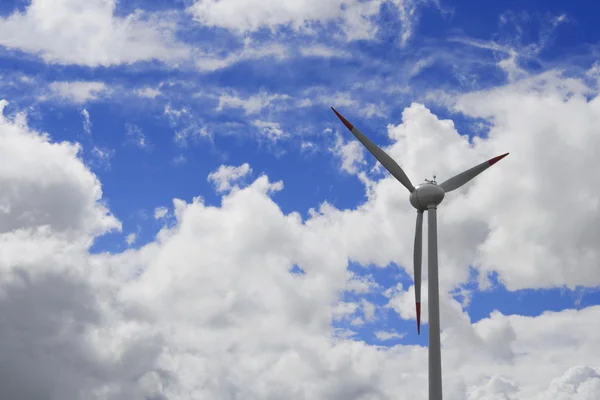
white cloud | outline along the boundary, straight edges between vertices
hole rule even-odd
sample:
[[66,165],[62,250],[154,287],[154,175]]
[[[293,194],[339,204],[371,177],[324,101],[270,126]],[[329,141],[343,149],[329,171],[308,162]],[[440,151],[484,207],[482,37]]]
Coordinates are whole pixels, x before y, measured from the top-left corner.
[[349,273],[349,278],[347,282],[346,289],[349,292],[360,294],[368,293],[378,289],[378,284],[373,280],[372,276],[358,275],[354,273]]
[[[539,77],[522,80],[503,87],[461,96],[455,100],[456,108],[469,116],[487,119],[491,125],[488,139],[474,138],[472,145],[466,137],[460,136],[451,120],[440,120],[422,105],[414,104],[403,112],[401,125],[389,125],[388,132],[393,142],[387,149],[405,170],[415,185],[437,172],[439,182],[506,151],[512,154],[459,190],[447,195],[438,212],[438,227],[440,239],[440,283],[445,290],[468,280],[470,264],[480,270],[482,284],[489,272],[495,271],[510,290],[529,287],[594,286],[600,284],[600,277],[596,272],[600,257],[596,244],[600,238],[595,210],[600,198],[600,182],[587,166],[593,165],[600,143],[593,132],[598,123],[599,100],[581,81],[559,77],[553,72]],[[364,264],[386,265],[391,261],[407,267],[412,275],[412,255],[413,229],[399,229],[414,226],[415,212],[407,201],[407,193],[399,183],[390,177],[376,183],[366,205],[362,208],[368,217],[346,215],[325,207],[324,214],[329,221],[353,232],[362,231],[365,236],[348,239],[359,251],[350,250],[350,257]],[[360,130],[374,138],[366,125]],[[389,246],[382,246],[390,237],[396,238]],[[367,153],[366,160],[374,166],[373,157]],[[367,248],[378,249],[367,255]],[[365,230],[364,225],[378,228]],[[392,224],[388,215],[394,215]]]
[[[156,392],[168,397],[174,393],[197,393],[217,399],[228,389],[221,385],[209,385],[205,377],[230,377],[238,395],[247,398],[355,398],[358,392],[379,399],[391,397],[400,390],[415,399],[425,398],[421,389],[427,385],[427,354],[425,347],[397,345],[386,349],[351,340],[356,334],[348,329],[334,330],[330,324],[332,318],[360,325],[356,315],[361,303],[338,302],[338,297],[347,280],[345,249],[348,237],[340,234],[336,227],[320,216],[303,223],[298,214],[284,215],[267,194],[271,183],[263,176],[247,187],[227,195],[219,207],[204,205],[200,199],[188,204],[175,200],[177,225],[159,235],[160,244],[152,245],[153,255],[141,278],[124,286],[123,298],[144,305],[147,314],[164,323],[151,325],[153,332],[160,331],[164,341],[163,354],[154,368],[167,371],[168,379],[159,374]],[[449,399],[464,399],[476,392],[487,395],[504,388],[507,394],[523,400],[548,390],[553,379],[563,375],[572,365],[594,365],[598,356],[597,338],[592,334],[600,308],[546,314],[536,317],[505,316],[497,313],[472,325],[459,307],[456,311],[461,318],[452,318],[446,313],[443,339],[446,394]],[[307,273],[299,276],[288,272],[292,264],[297,264]],[[192,366],[202,369],[206,374],[186,374]],[[232,353],[231,360],[221,358],[226,349]]]
[[259,129],[262,135],[267,137],[269,140],[274,141],[278,140],[287,136],[283,131],[279,123],[275,122],[259,120],[252,121],[252,125]]
[[515,394],[518,393],[518,386],[511,381],[501,376],[492,376],[487,383],[480,386],[472,387],[469,391],[469,395],[467,400],[516,400]]
[[374,321],[375,317],[375,305],[364,299],[362,299],[361,303],[364,316],[366,320],[370,322]]
[[545,392],[535,398],[541,400],[547,399],[566,400],[575,399],[580,400],[596,398],[600,392],[600,368],[587,366],[575,366],[566,371],[563,376],[555,378],[552,382],[549,389]]
[[359,115],[368,118],[375,117],[373,116],[385,117],[385,106],[371,103],[362,104],[357,100],[348,92],[340,92],[328,93],[328,90],[321,88],[315,88],[307,90],[306,95],[311,97],[313,103],[321,104],[329,107],[333,106],[339,110],[346,108],[347,109],[353,109]]
[[307,46],[300,48],[300,54],[305,57],[310,57],[333,58],[350,58],[351,54],[346,51],[342,50],[338,48],[329,47],[321,44],[314,44],[316,45]]
[[336,142],[334,147],[330,149],[336,156],[342,160],[341,169],[351,174],[357,174],[360,165],[366,164],[364,157],[363,147],[360,142],[354,140],[350,140],[345,143],[340,135],[336,135]]
[[272,58],[276,60],[283,60],[289,56],[287,48],[283,45],[276,43],[267,44],[263,43],[255,46],[249,43],[244,43],[244,47],[238,51],[231,51],[227,56],[223,57],[213,54],[200,54],[195,56],[195,62],[198,69],[203,72],[211,72],[228,67],[242,61]]
[[[420,346],[372,346],[357,340],[355,331],[332,328],[332,319],[359,324],[377,312],[363,302],[340,302],[341,292],[353,287],[358,294],[376,286],[348,274],[348,262],[385,266],[393,262],[412,270],[412,239],[415,214],[408,203],[406,189],[389,177],[378,180],[366,202],[355,209],[339,210],[325,203],[305,218],[296,212],[285,214],[269,194],[284,187],[263,175],[241,189],[226,192],[219,205],[173,200],[175,226],[164,227],[150,244],[121,253],[90,255],[79,239],[117,228],[118,223],[101,204],[100,184],[77,156],[78,146],[68,143],[55,143],[24,126],[23,118],[1,119],[0,139],[2,203],[0,215],[0,315],[0,352],[15,361],[6,367],[0,387],[13,398],[39,397],[50,392],[61,398],[192,398],[319,399],[392,398],[401,392],[408,399],[426,399],[427,349]],[[436,168],[441,180],[507,150],[512,154],[462,189],[447,195],[439,211],[441,298],[445,399],[592,399],[599,398],[600,306],[546,313],[535,317],[494,313],[473,324],[459,303],[447,296],[448,290],[467,280],[469,264],[485,272],[496,270],[509,287],[598,284],[594,206],[599,196],[595,173],[590,168],[597,153],[598,97],[587,99],[580,93],[589,91],[580,82],[551,75],[457,98],[456,107],[467,114],[489,119],[493,125],[486,140],[460,137],[451,121],[440,120],[422,105],[415,104],[404,111],[401,125],[389,125],[390,152],[416,184]],[[406,319],[414,309],[413,288],[389,290],[390,306]],[[212,176],[217,187],[231,188],[235,170]],[[426,269],[423,285],[424,317],[427,310]],[[289,273],[295,264],[306,274]],[[23,382],[20,376],[44,377]]]
[[175,39],[175,24],[169,15],[151,14],[138,11],[123,17],[115,15],[116,0],[32,0],[24,12],[16,11],[7,17],[0,19],[0,45],[39,55],[48,63],[69,64],[77,64],[91,67],[133,63],[139,61],[158,60],[168,62],[176,62],[190,56],[190,50]]
[[595,81],[596,85],[600,86],[600,62],[595,62],[591,67],[590,69],[586,71],[585,75],[589,78],[593,79]]
[[146,87],[142,89],[137,89],[135,92],[138,96],[146,98],[150,98],[154,99],[162,94],[160,90],[158,89],[153,88],[149,87]]
[[154,218],[157,219],[161,219],[166,217],[168,213],[168,208],[164,207],[156,207],[154,211]]
[[128,246],[130,246],[132,245],[136,242],[137,238],[137,234],[135,233],[131,233],[126,236],[126,240],[125,240]]
[[[238,0],[197,0],[188,10],[196,20],[204,25],[220,27],[240,33],[253,32],[263,28],[274,30],[282,26],[290,26],[305,33],[310,33],[312,29],[319,25],[323,26],[330,22],[341,22],[340,26],[347,40],[369,39],[374,37],[377,29],[370,19],[378,14],[382,5],[386,1],[332,0],[321,1],[315,0],[295,0],[291,2],[283,3],[272,0],[265,1],[261,0],[242,1]],[[388,2],[398,8],[402,28],[401,41],[406,42],[410,36],[415,22],[418,2],[393,0]]]
[[306,141],[302,141],[300,147],[301,151],[305,153],[311,153],[317,151],[319,147],[313,142]]
[[[397,6],[399,19],[402,23],[400,29],[400,42],[403,47],[410,40],[417,22],[417,13],[419,2],[402,0],[391,0]],[[439,3],[435,0],[431,2],[435,4],[440,8]],[[428,2],[426,1],[420,4],[425,4]]]
[[187,146],[189,139],[196,140],[203,138],[213,139],[212,138],[211,134],[203,124],[201,120],[197,119],[187,108],[175,109],[168,105],[166,105],[163,114],[167,117],[171,126],[176,130],[175,135],[175,142],[182,146]]
[[[474,262],[485,272],[495,270],[499,272],[500,278],[510,289],[566,285],[572,288],[577,285],[594,286],[600,284],[596,269],[600,256],[596,243],[600,240],[596,211],[600,196],[597,186],[600,180],[587,166],[593,165],[600,144],[594,131],[599,121],[600,100],[595,93],[589,101],[585,98],[593,93],[581,81],[561,77],[554,71],[503,88],[465,95],[457,100],[456,109],[474,117],[482,117],[493,121],[488,141],[481,141],[476,147],[489,152],[512,151],[504,165],[470,187],[469,193],[457,198],[455,203],[448,207],[448,215],[461,207],[468,207],[470,214],[462,217],[464,226],[486,220],[487,234],[469,243],[476,250]],[[520,193],[514,197],[508,193]]]
[[92,164],[99,166],[106,169],[109,169],[111,165],[111,160],[114,156],[115,152],[113,149],[104,148],[96,146],[94,146],[91,151],[92,155]]
[[245,111],[246,115],[255,114],[279,101],[288,99],[289,95],[260,93],[256,95],[250,96],[248,98],[244,99],[234,94],[222,93],[219,98],[219,102],[216,110],[221,111],[225,108],[241,108]]
[[[379,347],[352,340],[356,334],[346,329],[332,330],[331,318],[351,318],[360,305],[337,301],[347,281],[347,259],[342,250],[347,237],[336,235],[337,228],[319,216],[303,222],[297,213],[285,215],[267,195],[274,185],[263,175],[247,187],[224,196],[221,207],[204,205],[199,198],[190,203],[174,200],[177,225],[162,230],[154,243],[123,253],[68,258],[69,253],[31,252],[30,265],[69,265],[76,279],[66,274],[19,284],[3,284],[0,306],[4,316],[1,349],[24,363],[12,363],[14,374],[42,374],[46,379],[25,383],[14,379],[2,385],[18,398],[56,386],[64,398],[74,398],[81,392],[88,398],[99,398],[109,390],[114,399],[189,396],[221,398],[232,392],[242,398],[315,398],[342,399],[366,397],[383,400],[401,392],[415,399],[425,399],[427,360],[426,348],[418,346]],[[600,355],[598,339],[593,333],[600,318],[600,306],[583,310],[548,313],[535,318],[495,314],[472,325],[466,319],[451,319],[443,336],[446,398],[454,400],[501,393],[528,400],[538,393],[576,388],[578,392],[593,395],[595,376],[588,368],[567,372],[572,365],[593,365]],[[17,342],[37,356],[35,363],[28,362]],[[289,269],[295,263],[307,272],[303,275],[290,274]],[[6,233],[0,239],[2,254],[9,248]],[[63,359],[61,369],[54,368],[53,358]],[[20,240],[12,235],[12,247]],[[382,340],[390,335],[379,333]]]
[[[73,82],[52,82],[49,87],[53,95],[67,100],[72,102],[81,104],[93,100],[97,100],[102,95],[107,93],[109,89],[105,83],[101,82],[92,82],[77,81]],[[42,99],[46,98],[42,95]]]
[[306,99],[302,99],[296,102],[296,107],[300,108],[311,107],[313,104],[311,100],[307,98]]
[[90,115],[88,111],[84,108],[81,112],[83,119],[83,127],[86,134],[91,135],[91,129],[92,125]]
[[126,131],[127,142],[131,143],[137,147],[144,150],[148,151],[153,147],[149,140],[139,126],[129,123],[125,125]]
[[375,331],[375,335],[378,341],[387,341],[395,339],[401,339],[406,335],[404,334],[400,334],[396,332],[380,331]]
[[184,164],[188,161],[187,160],[184,155],[179,155],[175,157],[174,157],[172,161],[174,164],[179,165]]
[[342,320],[351,316],[359,309],[359,304],[354,302],[338,302],[335,307],[331,309],[333,320]]
[[[48,135],[36,132],[27,127],[24,118],[12,119],[0,115],[0,157],[3,161],[3,167],[0,171],[0,186],[4,188],[0,196],[0,202],[5,212],[0,213],[0,232],[7,232],[20,228],[37,229],[46,226],[52,231],[74,237],[83,237],[120,228],[120,224],[100,202],[102,194],[100,183],[94,174],[87,169],[79,157],[80,149],[79,145],[66,142],[58,143],[52,142]],[[8,103],[0,100],[0,113]]]
[[211,173],[208,177],[208,181],[213,183],[218,193],[223,193],[228,191],[232,189],[232,184],[237,181],[244,177],[252,172],[249,164],[245,163],[237,167],[222,165],[216,171]]

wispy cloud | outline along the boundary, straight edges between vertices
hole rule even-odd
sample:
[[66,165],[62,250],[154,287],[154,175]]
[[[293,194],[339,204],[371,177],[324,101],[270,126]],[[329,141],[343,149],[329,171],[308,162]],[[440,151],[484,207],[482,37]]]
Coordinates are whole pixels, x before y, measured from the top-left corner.
[[[429,2],[410,0],[395,0],[385,1],[336,0],[324,2],[313,0],[296,0],[292,8],[287,4],[269,1],[253,0],[246,1],[236,0],[224,0],[220,1],[197,1],[186,9],[202,25],[224,28],[241,35],[247,35],[265,28],[275,33],[284,27],[292,27],[298,34],[307,35],[312,35],[321,28],[334,26],[338,28],[334,34],[342,39],[349,41],[371,39],[375,37],[379,27],[372,21],[380,12],[383,3],[395,8],[401,24],[401,31],[399,40],[402,45],[406,44],[411,37],[419,17],[418,11],[419,7]],[[437,5],[437,0],[432,2]]]
[[202,138],[212,139],[212,136],[202,121],[194,117],[192,113],[186,108],[177,109],[167,105],[162,113],[167,117],[172,128],[176,129],[175,136],[175,142],[185,147],[190,139],[195,140]]
[[289,57],[289,51],[285,45],[276,44],[263,44],[255,46],[251,44],[245,44],[241,50],[236,50],[230,51],[228,55],[222,57],[212,54],[199,54],[195,56],[195,61],[196,65],[200,71],[210,72],[229,67],[239,62],[247,60],[254,60],[272,58],[279,61]]
[[352,108],[359,114],[368,118],[375,116],[382,117],[386,116],[385,112],[386,108],[383,104],[378,105],[371,103],[358,101],[351,92],[341,91],[330,93],[329,91],[322,88],[310,88],[305,93],[306,97],[310,97],[312,103],[320,104],[329,107],[331,106],[343,108]]
[[256,127],[262,135],[272,141],[278,140],[288,136],[281,128],[280,123],[271,121],[255,120],[251,124]]
[[137,234],[135,233],[131,233],[127,235],[125,240],[128,246],[132,246],[136,241],[137,239]]
[[97,146],[93,146],[91,151],[92,157],[91,164],[106,169],[111,169],[111,161],[115,154],[115,150],[107,148]]
[[84,108],[81,112],[83,119],[83,128],[85,133],[89,135],[91,135],[91,131],[92,125],[90,115],[88,111]]
[[[75,81],[71,82],[54,82],[49,85],[49,88],[52,96],[58,97],[75,103],[81,104],[92,100],[96,100],[103,95],[108,94],[110,91],[109,87],[103,82],[85,81]],[[41,96],[42,101],[47,98],[47,96]]]
[[380,331],[375,331],[374,333],[377,340],[382,341],[387,341],[395,339],[397,340],[401,339],[407,335],[403,334],[400,334],[396,332]]
[[125,125],[126,133],[126,142],[132,144],[137,147],[146,151],[152,150],[152,145],[140,127],[134,124],[128,123]]
[[348,51],[333,47],[321,44],[315,44],[308,46],[304,46],[300,48],[300,54],[305,57],[311,57],[334,58],[348,58],[352,56]]
[[154,218],[158,220],[166,217],[168,213],[168,208],[164,207],[156,207],[154,211]]
[[161,95],[161,91],[158,89],[150,87],[146,87],[144,88],[136,89],[135,92],[138,96],[146,98],[155,98]]
[[218,105],[216,110],[221,111],[226,108],[240,108],[244,110],[247,115],[255,114],[277,102],[289,99],[290,96],[282,94],[270,94],[262,92],[255,95],[252,95],[246,98],[243,98],[235,94],[229,93],[224,93],[220,95]]
[[187,161],[187,160],[185,156],[180,154],[173,158],[172,162],[176,165],[181,165],[186,163]]

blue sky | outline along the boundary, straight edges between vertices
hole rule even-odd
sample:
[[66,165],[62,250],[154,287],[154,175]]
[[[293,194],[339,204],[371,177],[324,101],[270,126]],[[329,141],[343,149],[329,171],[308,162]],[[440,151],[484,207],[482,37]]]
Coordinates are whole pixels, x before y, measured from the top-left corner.
[[[327,150],[304,155],[292,140],[275,145],[255,141],[256,132],[240,108],[216,112],[216,99],[194,99],[194,94],[202,90],[234,90],[241,95],[252,95],[258,91],[297,94],[316,86],[323,92],[343,90],[374,75],[393,83],[408,84],[413,92],[399,98],[375,92],[352,92],[363,101],[384,104],[386,117],[363,118],[348,106],[341,108],[346,115],[379,143],[384,143],[381,132],[392,119],[397,121],[402,109],[419,97],[419,90],[441,88],[460,91],[492,87],[506,82],[506,75],[492,63],[499,55],[487,50],[480,51],[448,40],[454,37],[485,41],[493,40],[525,46],[537,43],[543,30],[549,30],[549,18],[565,14],[571,21],[555,30],[536,61],[552,65],[561,63],[563,56],[574,48],[597,43],[600,33],[592,31],[586,22],[591,14],[587,8],[540,2],[515,2],[481,8],[473,2],[444,2],[441,8],[429,5],[420,10],[421,16],[412,41],[406,48],[397,48],[397,26],[392,10],[381,13],[381,24],[386,27],[375,43],[351,43],[347,48],[357,59],[331,60],[311,59],[283,61],[263,60],[240,63],[216,72],[206,74],[148,65],[136,67],[84,68],[73,66],[47,66],[37,60],[4,54],[2,64],[9,74],[27,73],[41,84],[51,81],[99,80],[124,86],[118,99],[75,107],[71,104],[34,104],[36,113],[30,119],[32,127],[51,133],[53,140],[80,141],[90,162],[92,146],[114,150],[109,168],[91,167],[103,184],[104,197],[113,213],[123,221],[123,231],[98,238],[94,251],[122,251],[126,245],[124,235],[137,233],[136,247],[152,240],[161,225],[151,217],[155,207],[168,205],[174,197],[189,201],[199,194],[210,204],[217,205],[220,200],[205,177],[220,164],[239,165],[247,161],[257,171],[266,171],[273,180],[284,180],[286,189],[274,197],[284,212],[299,211],[303,214],[325,200],[339,208],[353,208],[365,201],[363,188],[356,178],[339,171],[338,163]],[[508,314],[537,315],[546,310],[559,310],[576,307],[577,292],[561,293],[556,289],[510,293],[498,283],[491,291],[476,295],[469,311],[475,322],[496,309]],[[325,103],[304,110],[290,109],[280,113],[269,110],[262,115],[273,113],[287,132],[308,138],[327,128],[339,130],[340,124]],[[194,114],[187,123],[211,126],[214,142],[202,138],[184,147],[173,142],[173,128],[160,113],[166,103],[175,108],[189,108]],[[128,88],[156,85],[166,80],[180,81],[164,92],[166,100],[125,99]],[[399,76],[397,61],[435,57],[437,51],[442,55],[410,80]],[[476,78],[475,83],[461,84],[448,65],[463,53],[477,59],[481,65],[456,65],[468,69]],[[190,41],[217,40],[225,45],[239,46],[239,41],[228,32],[190,28]],[[138,4],[118,4],[116,12],[125,15],[138,8],[150,11],[173,9],[172,3],[145,1]],[[137,125],[152,146],[144,152],[126,140],[126,124]],[[426,345],[426,332],[417,340],[413,322],[393,321],[395,328],[407,333],[406,339]],[[439,115],[454,118],[460,134],[471,135],[470,120],[438,108]],[[374,270],[376,281],[385,287],[393,286],[399,277],[386,271]],[[84,108],[92,115],[92,139],[82,136],[82,120],[80,111]],[[510,15],[514,20],[499,28],[499,15]],[[370,332],[380,326],[373,326],[361,335],[364,340],[371,340]],[[187,160],[181,166],[172,161],[180,154]],[[302,39],[283,33],[293,43],[302,43]],[[233,131],[223,124],[228,122],[239,123]],[[15,8],[4,4],[4,14],[10,14]],[[410,279],[405,273],[399,282],[409,285]],[[539,65],[525,63],[524,68],[538,69]],[[516,28],[524,33],[516,39]],[[11,99],[17,108],[19,98]],[[334,145],[321,142],[322,147]]]
[[[372,182],[380,182],[388,175],[370,169],[376,164],[370,154],[356,156],[357,170],[343,170],[344,150],[354,139],[329,109],[332,105],[380,146],[397,146],[396,155],[405,151],[401,140],[391,140],[392,125],[409,124],[406,109],[420,102],[440,120],[451,119],[458,134],[473,143],[487,140],[503,111],[475,111],[476,105],[462,106],[470,94],[493,94],[496,88],[509,88],[548,71],[561,71],[563,80],[572,77],[590,84],[587,99],[595,97],[596,84],[590,72],[598,61],[600,30],[594,17],[600,6],[590,2],[529,1],[480,2],[439,0],[407,1],[405,10],[387,1],[365,19],[377,30],[366,38],[349,39],[347,34],[358,30],[338,17],[315,22],[298,15],[298,22],[313,29],[301,32],[287,22],[236,32],[225,24],[237,20],[234,12],[222,15],[223,26],[209,13],[193,12],[195,6],[212,1],[119,1],[110,17],[118,20],[139,11],[141,23],[164,23],[166,42],[125,43],[113,58],[110,45],[96,53],[91,45],[65,42],[64,47],[29,43],[28,38],[0,41],[0,97],[9,101],[5,116],[26,112],[29,129],[48,133],[53,142],[79,142],[81,159],[102,183],[102,201],[123,227],[93,238],[90,255],[117,255],[132,249],[141,251],[155,242],[158,232],[177,224],[172,215],[174,197],[191,203],[195,197],[202,196],[205,205],[220,208],[228,192],[219,193],[208,176],[222,165],[237,167],[247,163],[252,170],[235,183],[243,189],[265,173],[271,182],[283,181],[283,189],[269,195],[284,215],[297,212],[305,222],[325,202],[340,211],[356,212],[370,201],[359,171]],[[546,312],[588,308],[600,304],[600,296],[593,279],[568,280],[568,264],[555,280],[517,289],[519,258],[488,258],[482,237],[475,240],[478,265],[460,264],[466,279],[458,278],[449,291],[473,323],[489,318],[494,309],[505,315],[539,316]],[[384,293],[397,287],[407,290],[412,284],[411,267],[390,259],[384,265],[362,264],[348,254],[348,270],[358,279],[369,279],[377,289],[361,293],[340,290],[339,301],[360,304],[364,299],[375,306],[375,317],[369,317],[364,306],[347,318],[330,322],[336,328],[353,331],[352,339],[379,346],[427,345],[427,324],[417,337],[415,321],[398,314]],[[10,32],[6,21],[31,8],[30,2],[19,0],[0,3],[0,34]],[[436,172],[441,180],[451,172],[427,167],[411,178],[414,184]],[[153,45],[165,48],[130,62],[127,54]],[[413,221],[402,227],[409,241],[397,248],[412,248]],[[64,2],[65,18],[78,18],[74,1]],[[96,89],[69,87],[66,83],[98,83]],[[174,43],[189,50],[189,56],[175,57]],[[374,332],[398,333],[398,337],[379,341]],[[98,0],[89,8],[100,14],[108,1]],[[461,170],[464,160],[456,159],[440,163]],[[156,208],[168,207],[167,219],[155,218]],[[439,212],[456,213],[458,200]],[[409,200],[398,182],[398,202]],[[480,276],[490,276],[490,287],[481,287]],[[500,213],[486,232],[503,223]],[[470,252],[467,247],[453,259],[453,263]],[[518,139],[508,151],[519,154]],[[531,235],[545,238],[542,227]],[[292,272],[309,276],[302,266]],[[512,276],[503,268],[513,262]],[[510,157],[493,168],[502,170]],[[528,276],[544,275],[538,268]],[[113,61],[103,62],[102,51]],[[452,245],[441,238],[440,247]],[[386,218],[395,220],[391,208]],[[497,212],[489,208],[490,218]]]
[[[496,38],[501,42],[525,46],[537,43],[543,30],[549,30],[549,18],[565,14],[571,20],[555,30],[532,66],[526,59],[523,68],[537,70],[543,62],[551,65],[563,63],[564,54],[598,42],[600,33],[590,29],[588,8],[543,2],[516,2],[478,7],[476,2],[443,2],[444,13],[432,5],[424,7],[412,42],[405,49],[396,47],[397,31],[392,15],[381,15],[382,24],[390,28],[381,34],[379,43],[354,43],[347,48],[363,61],[348,60],[252,61],[207,74],[173,70],[165,71],[145,67],[138,73],[122,67],[95,70],[45,67],[31,63],[22,64],[49,80],[99,79],[128,86],[151,85],[169,79],[185,80],[170,91],[168,100],[115,105],[107,102],[85,106],[93,117],[94,145],[115,150],[110,169],[92,168],[102,181],[104,194],[114,214],[123,221],[123,232],[110,234],[98,239],[93,249],[97,251],[119,251],[126,247],[123,237],[132,232],[138,235],[135,247],[152,240],[161,225],[151,217],[155,207],[168,205],[174,196],[189,201],[195,196],[203,196],[208,204],[218,205],[220,200],[205,177],[220,164],[237,165],[247,162],[257,171],[266,172],[274,180],[283,180],[286,189],[273,197],[284,212],[298,211],[306,216],[307,211],[325,200],[339,208],[354,208],[365,201],[363,188],[356,178],[340,172],[335,158],[326,151],[306,155],[291,140],[275,146],[255,141],[256,130],[248,126],[248,120],[238,108],[215,113],[216,100],[194,101],[193,92],[185,87],[233,90],[248,95],[261,91],[294,94],[318,85],[324,90],[338,91],[376,75],[393,82],[407,82],[394,69],[394,61],[415,58],[414,53],[428,55],[440,51],[453,58],[464,52],[470,57],[477,58],[482,65],[465,65],[477,78],[473,85],[461,85],[442,58],[408,82],[414,92],[437,88],[460,91],[492,87],[506,82],[506,75],[491,62],[499,55],[489,51],[479,51],[445,39],[454,37],[485,41]],[[496,309],[503,313],[536,316],[547,310],[557,311],[578,307],[580,297],[586,305],[598,304],[594,294],[563,289],[528,290],[508,292],[498,280],[488,291],[475,293],[467,310],[474,323]],[[166,118],[156,115],[167,101],[174,107],[188,107],[194,111],[196,119],[213,126],[214,143],[201,139],[185,148],[173,143],[172,130]],[[349,107],[341,108],[346,115],[379,143],[385,143],[381,132],[392,119],[397,121],[402,109],[420,95],[410,94],[395,99],[384,94],[355,92],[362,101],[383,102],[388,117],[363,118]],[[325,128],[340,130],[340,123],[324,104],[304,110],[291,109],[275,114],[285,130],[309,138]],[[40,119],[33,125],[49,132],[57,140],[78,140],[82,124],[78,109],[69,105],[52,109],[39,104]],[[388,318],[361,329],[359,338],[373,342],[372,332],[389,326],[406,334],[402,341],[426,345],[427,329],[417,338],[414,321],[402,321],[390,311]],[[357,273],[371,275],[385,289],[399,282],[410,286],[411,278],[391,265],[384,269],[359,267]],[[127,123],[139,126],[153,146],[147,153],[126,143],[126,127]],[[473,135],[469,119],[436,108],[437,115],[453,118],[460,134]],[[172,5],[161,2],[141,2],[135,6],[146,10],[171,9]],[[209,32],[209,36],[225,43],[236,41],[226,32]],[[226,127],[218,127],[224,122],[236,122],[242,124],[235,135]],[[499,28],[498,18],[509,14],[514,20]],[[188,160],[182,165],[173,164],[172,160],[181,154]],[[119,5],[117,12],[129,13],[131,5]],[[515,38],[517,28],[523,32],[521,38]],[[381,66],[371,68],[370,61]],[[4,62],[15,63],[14,57]],[[334,145],[321,142],[322,147]]]

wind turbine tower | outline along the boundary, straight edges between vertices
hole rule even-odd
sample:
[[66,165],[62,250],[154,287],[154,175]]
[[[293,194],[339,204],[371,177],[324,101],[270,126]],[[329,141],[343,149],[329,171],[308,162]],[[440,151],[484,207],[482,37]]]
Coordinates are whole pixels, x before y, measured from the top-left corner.
[[509,154],[508,153],[495,157],[457,175],[438,185],[435,180],[427,180],[422,184],[414,187],[402,168],[387,154],[372,142],[359,130],[344,118],[335,108],[331,107],[333,111],[344,124],[352,133],[369,151],[410,193],[409,199],[411,204],[417,211],[414,247],[414,272],[417,325],[418,334],[420,334],[421,292],[422,236],[423,212],[428,211],[428,287],[429,301],[428,314],[429,332],[428,343],[429,381],[429,400],[442,400],[442,382],[441,359],[440,326],[438,258],[437,229],[437,207],[442,201],[447,193],[462,186],[494,164]]

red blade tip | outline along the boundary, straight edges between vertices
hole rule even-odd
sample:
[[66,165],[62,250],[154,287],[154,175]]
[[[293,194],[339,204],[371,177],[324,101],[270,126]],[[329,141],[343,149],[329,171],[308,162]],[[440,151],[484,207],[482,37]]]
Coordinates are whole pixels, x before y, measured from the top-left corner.
[[420,335],[420,322],[421,310],[421,306],[420,302],[416,302],[416,309],[417,321],[418,335]]
[[352,131],[354,127],[353,126],[350,122],[343,117],[335,108],[331,107],[332,110],[350,131]]
[[502,159],[508,155],[510,154],[508,153],[506,153],[504,154],[493,158],[488,161],[489,165],[491,166]]

